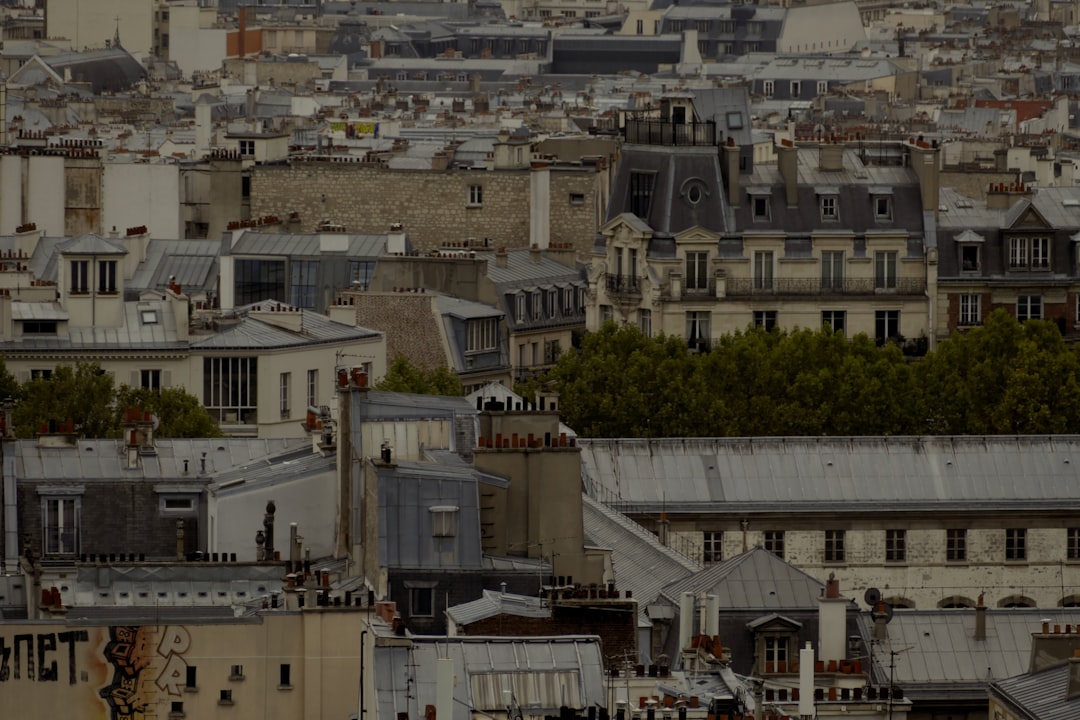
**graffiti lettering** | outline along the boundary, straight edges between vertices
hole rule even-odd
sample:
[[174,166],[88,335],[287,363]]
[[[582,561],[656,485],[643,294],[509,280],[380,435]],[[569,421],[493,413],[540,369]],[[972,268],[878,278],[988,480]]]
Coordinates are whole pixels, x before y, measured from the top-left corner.
[[167,659],[165,666],[156,678],[156,685],[170,695],[179,696],[182,691],[182,686],[186,684],[187,663],[181,655],[190,648],[191,638],[189,633],[185,628],[177,626],[170,626],[165,628],[160,642],[157,649],[158,654]]
[[[57,652],[58,642],[68,644],[68,679],[70,684],[76,684],[77,678],[76,644],[82,642],[88,642],[88,633],[84,630],[58,633],[20,634],[10,638],[0,637],[0,682],[25,679],[30,681],[57,682],[60,676],[58,659],[52,654]],[[36,673],[35,670],[35,647],[36,651]]]

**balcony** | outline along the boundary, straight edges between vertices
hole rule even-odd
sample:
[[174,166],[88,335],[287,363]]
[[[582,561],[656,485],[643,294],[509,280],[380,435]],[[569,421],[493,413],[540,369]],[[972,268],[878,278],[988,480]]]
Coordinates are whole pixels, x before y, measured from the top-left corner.
[[606,290],[609,295],[641,296],[641,278],[636,276],[615,274],[606,274],[605,281]]
[[807,296],[883,295],[918,295],[926,292],[926,282],[924,278],[897,278],[891,281],[892,287],[878,287],[885,284],[874,278],[823,279],[819,277],[811,278],[778,278],[768,279],[742,278],[726,278],[726,295],[730,297],[739,296],[773,296],[784,295]]
[[678,123],[667,120],[630,118],[625,119],[624,140],[628,143],[648,145],[679,146],[714,146],[716,142],[716,125],[714,121]]

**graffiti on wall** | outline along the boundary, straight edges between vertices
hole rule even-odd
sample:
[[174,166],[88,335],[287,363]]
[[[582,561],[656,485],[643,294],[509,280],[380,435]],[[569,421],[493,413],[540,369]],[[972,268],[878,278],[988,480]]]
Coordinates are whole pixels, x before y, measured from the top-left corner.
[[64,679],[71,685],[77,684],[77,644],[88,642],[88,633],[84,629],[65,632],[53,633],[28,633],[15,635],[11,638],[0,637],[0,682],[23,680],[47,682],[61,682],[61,675],[57,659],[64,656],[64,646],[66,646],[67,670]]
[[105,649],[105,657],[112,670],[111,683],[100,690],[100,695],[108,703],[111,720],[133,720],[158,702],[161,692],[173,697],[180,697],[187,682],[187,664],[183,656],[191,646],[191,636],[185,628],[178,626],[156,627],[116,626],[109,628],[109,641]]

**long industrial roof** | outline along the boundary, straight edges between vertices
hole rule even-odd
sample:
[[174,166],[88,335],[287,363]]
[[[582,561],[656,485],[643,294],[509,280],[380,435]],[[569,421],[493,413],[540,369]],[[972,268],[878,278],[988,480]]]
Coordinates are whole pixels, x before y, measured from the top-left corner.
[[1080,507],[1080,435],[1046,436],[821,437],[636,439],[582,439],[583,480],[587,493],[624,511],[713,512],[724,511],[879,512],[928,509],[1064,509]]

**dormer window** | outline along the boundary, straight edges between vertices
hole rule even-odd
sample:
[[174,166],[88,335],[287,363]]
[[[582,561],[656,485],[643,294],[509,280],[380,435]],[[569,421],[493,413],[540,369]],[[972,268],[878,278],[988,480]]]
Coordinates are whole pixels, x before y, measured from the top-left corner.
[[977,272],[980,268],[980,249],[978,245],[966,245],[961,247],[961,270],[964,272]]
[[650,172],[632,172],[630,176],[630,200],[629,205],[630,212],[642,219],[648,218],[650,209],[655,179],[655,174]]
[[1009,270],[1049,270],[1049,237],[1014,237],[1009,239]]
[[821,216],[822,220],[831,221],[838,220],[838,198],[834,195],[822,195],[819,199]]
[[873,198],[875,219],[879,221],[890,221],[892,218],[892,198],[886,195],[878,195]]
[[515,304],[516,318],[518,323],[524,323],[526,320],[526,298],[524,294],[517,294]]

